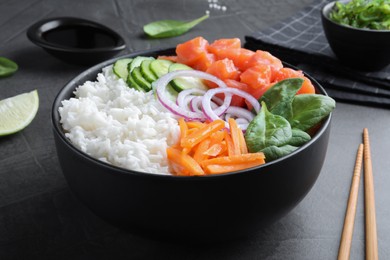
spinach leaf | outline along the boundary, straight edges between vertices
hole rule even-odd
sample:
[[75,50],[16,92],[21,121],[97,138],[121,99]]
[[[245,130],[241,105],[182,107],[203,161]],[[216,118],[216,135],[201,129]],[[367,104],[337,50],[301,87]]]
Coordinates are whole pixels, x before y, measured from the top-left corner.
[[13,61],[4,57],[0,57],[0,78],[3,77],[9,76],[16,72],[18,69],[18,65]]
[[249,152],[257,152],[269,146],[278,146],[283,145],[288,142],[292,135],[291,128],[290,124],[284,117],[270,113],[267,108],[267,105],[262,101],[262,108],[259,114],[252,120],[247,129],[245,134],[245,138],[248,148]]
[[294,129],[296,128],[292,129],[292,136],[288,142],[289,145],[296,146],[301,146],[307,142],[311,139],[311,136],[307,133],[306,132],[299,129]]
[[265,148],[260,151],[264,153],[267,162],[269,162],[277,159],[281,157],[289,154],[296,150],[298,147],[290,145],[284,145],[279,147],[277,146],[270,146]]
[[291,104],[294,97],[298,91],[302,86],[304,80],[300,78],[291,78],[280,81],[274,85],[268,90],[264,93],[260,100],[266,103],[269,110],[273,114],[282,116],[288,120],[291,116]]
[[335,101],[331,98],[327,96],[315,94],[303,94],[301,95],[296,95],[293,100],[292,105],[292,116],[289,120],[292,128],[296,128],[301,130],[306,131],[318,123],[329,114],[335,107]]
[[152,22],[148,24],[143,27],[144,33],[153,38],[165,38],[178,36],[185,33],[198,24],[209,17],[209,15],[205,15],[201,17],[192,21],[187,22],[174,20],[163,20]]

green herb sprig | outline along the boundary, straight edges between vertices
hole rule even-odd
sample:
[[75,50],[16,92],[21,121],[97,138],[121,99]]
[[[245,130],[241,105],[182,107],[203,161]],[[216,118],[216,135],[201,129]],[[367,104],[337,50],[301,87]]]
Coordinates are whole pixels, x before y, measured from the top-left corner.
[[327,96],[318,94],[312,94],[296,95],[297,91],[301,88],[304,79],[298,78],[289,78],[276,83],[273,87],[266,91],[259,101],[262,103],[262,109],[250,123],[245,134],[245,138],[249,152],[263,152],[268,162],[286,155],[290,153],[310,140],[311,136],[307,132],[328,116],[335,107],[335,101],[331,98]]
[[390,30],[390,0],[353,0],[347,3],[336,2],[334,7],[329,16],[330,19],[339,24],[351,26],[357,28],[380,30]]
[[0,57],[0,78],[9,76],[15,73],[18,69],[18,65],[13,61],[9,59],[4,57]]
[[145,34],[152,38],[164,38],[173,37],[181,35],[185,33],[209,17],[207,13],[206,15],[194,20],[186,22],[185,21],[169,20],[162,20],[153,22],[148,24],[143,27]]

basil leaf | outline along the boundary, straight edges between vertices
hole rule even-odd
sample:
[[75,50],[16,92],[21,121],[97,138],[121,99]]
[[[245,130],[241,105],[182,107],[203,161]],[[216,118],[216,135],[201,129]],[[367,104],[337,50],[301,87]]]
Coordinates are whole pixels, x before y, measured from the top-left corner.
[[292,136],[288,142],[289,145],[296,146],[298,147],[301,146],[307,142],[311,139],[311,136],[307,133],[306,132],[299,129],[294,129],[296,128],[292,129]]
[[3,77],[9,76],[16,72],[18,69],[18,65],[14,62],[11,60],[4,57],[0,57],[0,78]]
[[289,154],[296,150],[299,147],[297,147],[290,145],[285,145],[280,147],[276,146],[270,146],[265,148],[260,151],[264,153],[267,162],[268,162],[272,161]]
[[318,123],[329,114],[335,107],[335,101],[328,96],[315,94],[301,94],[294,97],[292,104],[292,116],[289,120],[292,128],[296,128],[301,130],[306,131]]
[[280,81],[274,85],[268,90],[264,93],[259,102],[265,102],[270,112],[276,115],[280,115],[287,119],[291,118],[291,104],[294,97],[298,91],[302,86],[304,80],[300,78],[291,78]]
[[248,126],[245,134],[245,138],[248,148],[249,152],[257,152],[269,146],[278,146],[283,145],[288,142],[292,135],[291,127],[288,121],[283,117],[278,115],[274,115],[268,111],[267,106],[263,101],[262,105],[262,109],[260,111]]
[[162,20],[153,22],[148,24],[143,27],[144,33],[153,38],[162,38],[173,37],[178,36],[185,33],[198,24],[209,17],[209,15],[205,15],[201,17],[192,21],[187,22],[174,20]]

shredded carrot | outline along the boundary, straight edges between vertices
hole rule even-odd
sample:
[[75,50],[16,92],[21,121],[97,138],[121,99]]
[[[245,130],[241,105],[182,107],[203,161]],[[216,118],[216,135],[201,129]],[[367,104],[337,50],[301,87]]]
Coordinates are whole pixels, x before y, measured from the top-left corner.
[[245,154],[248,153],[248,149],[246,143],[244,135],[242,131],[239,131],[239,143],[241,154]]
[[204,153],[204,155],[213,156],[218,156],[224,149],[223,145],[221,144],[214,144],[210,146]]
[[188,128],[201,128],[205,126],[205,124],[201,122],[193,121],[188,121],[187,124]]
[[241,154],[240,139],[240,132],[242,133],[241,129],[239,129],[237,124],[235,120],[233,118],[229,118],[228,123],[229,123],[230,131],[232,139],[234,149],[233,152],[234,155],[238,155]]
[[170,147],[168,148],[167,149],[167,156],[169,160],[177,165],[180,165],[184,171],[189,173],[189,175],[204,175],[204,171],[203,170],[200,166],[192,157],[187,154],[183,153],[180,150]]
[[178,122],[179,122],[180,132],[181,135],[180,138],[183,139],[187,136],[188,128],[188,127],[184,119],[185,118],[180,118]]
[[262,162],[265,158],[264,154],[261,152],[257,152],[259,153],[251,153],[238,155],[219,157],[210,159],[202,161],[200,165],[204,167],[211,164],[218,164],[222,165],[227,164],[225,165],[232,164],[236,164],[252,162]]
[[235,164],[211,164],[206,166],[205,169],[204,168],[206,174],[217,174],[231,172],[237,171],[253,167],[258,166],[264,163],[264,158],[263,161],[256,161],[243,163]]
[[186,176],[213,174],[218,174],[242,170],[248,168],[257,166],[265,163],[265,158],[263,153],[248,153],[243,132],[238,126],[234,119],[229,119],[230,134],[225,127],[225,122],[221,120],[216,120],[209,123],[203,123],[191,121],[187,122],[183,119],[179,119],[180,135],[180,141],[175,145],[167,148],[167,155],[170,167],[174,174]]
[[208,159],[208,154],[207,156],[206,151],[209,149],[210,141],[211,143],[210,139],[205,139],[205,140],[198,144],[197,149],[195,150],[193,158],[199,163],[201,163],[203,160]]
[[212,134],[220,130],[225,127],[225,124],[223,120],[216,120],[199,129],[198,130],[193,132],[181,140],[181,146],[187,148],[191,148],[193,147],[200,142],[207,138]]
[[224,137],[225,139],[228,152],[228,155],[231,156],[235,154],[234,151],[234,146],[233,141],[227,130],[224,131],[225,137]]

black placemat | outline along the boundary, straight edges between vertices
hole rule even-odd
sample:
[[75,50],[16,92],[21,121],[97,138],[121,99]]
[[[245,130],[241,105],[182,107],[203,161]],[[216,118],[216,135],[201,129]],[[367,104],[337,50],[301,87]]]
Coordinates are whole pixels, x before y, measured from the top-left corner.
[[338,100],[367,105],[390,107],[390,65],[379,71],[372,72],[360,71],[341,64],[332,51],[330,47],[323,31],[321,19],[321,9],[329,0],[314,1],[316,2],[306,8],[301,10],[291,17],[264,30],[256,32],[251,35],[245,37],[246,42],[245,47],[251,49],[260,49],[268,51],[283,60],[297,66],[304,71],[310,74],[326,88],[331,96]]

